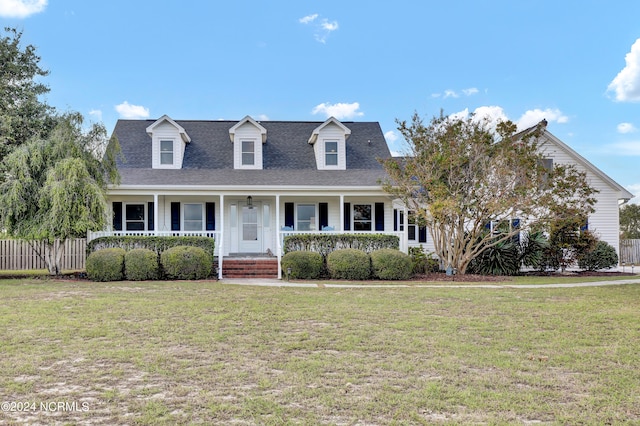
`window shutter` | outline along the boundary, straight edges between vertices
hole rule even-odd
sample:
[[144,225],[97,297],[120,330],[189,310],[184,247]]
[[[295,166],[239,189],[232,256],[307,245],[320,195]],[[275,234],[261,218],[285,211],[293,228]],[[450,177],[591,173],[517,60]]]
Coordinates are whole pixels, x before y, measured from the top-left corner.
[[290,227],[292,228],[290,229],[295,229],[294,224],[294,203],[290,202],[286,202],[288,203],[285,203],[285,226]]
[[419,242],[422,243],[426,243],[427,241],[427,230],[426,226],[420,226],[419,229]]
[[351,214],[351,207],[350,203],[344,203],[344,230],[346,231],[350,230]]
[[394,232],[397,232],[398,230],[398,211],[399,210],[395,209],[393,211],[393,218],[394,228]]
[[384,223],[384,203],[375,203],[374,211],[375,213],[375,230],[378,231],[384,231],[385,224]]
[[328,203],[319,203],[319,230],[323,230],[323,227],[328,226]]
[[207,202],[206,205],[206,230],[215,230],[215,203],[213,202]]
[[123,230],[122,229],[122,202],[114,202],[112,203],[113,213],[113,229],[119,231]]
[[171,202],[171,230],[174,231],[179,231],[180,229],[180,203],[178,202]]
[[147,212],[148,216],[147,229],[150,230],[154,230],[154,202],[148,202]]

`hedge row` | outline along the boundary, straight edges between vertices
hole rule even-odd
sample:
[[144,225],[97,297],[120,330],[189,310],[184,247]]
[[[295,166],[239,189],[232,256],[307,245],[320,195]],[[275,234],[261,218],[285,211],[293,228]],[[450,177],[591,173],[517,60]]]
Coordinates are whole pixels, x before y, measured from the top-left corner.
[[297,234],[284,237],[284,252],[304,251],[320,253],[325,259],[332,251],[349,248],[361,250],[367,253],[386,248],[399,250],[399,237],[394,235],[372,234]]
[[138,281],[145,280],[153,280],[162,278],[171,279],[204,279],[211,275],[213,265],[211,256],[203,248],[191,246],[176,246],[163,251],[160,256],[150,249],[144,248],[137,248],[126,251],[122,248],[116,247],[102,249],[94,251],[87,257],[86,266],[86,271],[89,278],[95,281],[117,281],[125,279]]
[[[369,254],[362,250],[349,248],[331,251],[326,259],[326,271],[331,279],[362,280],[373,278],[387,280],[403,280],[412,277],[412,262],[410,257],[396,249],[384,249],[374,250]],[[284,254],[281,263],[285,276],[296,279],[313,279],[321,277],[324,273],[325,267],[321,254],[316,252],[295,251]]]
[[121,248],[127,251],[139,248],[145,248],[153,251],[158,255],[170,248],[178,246],[190,246],[199,247],[208,252],[213,260],[216,241],[212,238],[204,237],[182,236],[183,237],[166,236],[110,236],[108,237],[101,237],[93,240],[87,244],[87,255],[90,255],[93,251],[109,248]]

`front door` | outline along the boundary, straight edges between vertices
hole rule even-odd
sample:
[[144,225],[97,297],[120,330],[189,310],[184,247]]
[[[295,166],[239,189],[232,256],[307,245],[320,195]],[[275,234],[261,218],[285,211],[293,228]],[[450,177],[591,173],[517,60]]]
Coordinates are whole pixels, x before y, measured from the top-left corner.
[[262,252],[262,234],[261,211],[262,211],[260,203],[256,202],[253,206],[241,205],[239,206],[238,217],[238,238],[239,244],[238,248],[239,252],[250,253],[258,253]]

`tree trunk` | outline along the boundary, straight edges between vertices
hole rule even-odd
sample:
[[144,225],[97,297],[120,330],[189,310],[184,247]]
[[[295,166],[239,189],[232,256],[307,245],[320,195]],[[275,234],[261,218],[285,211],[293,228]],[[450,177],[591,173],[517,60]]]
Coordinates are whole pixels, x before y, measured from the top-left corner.
[[45,257],[45,261],[50,275],[59,275],[62,269],[61,265],[65,247],[63,240],[55,240],[51,243],[47,242]]

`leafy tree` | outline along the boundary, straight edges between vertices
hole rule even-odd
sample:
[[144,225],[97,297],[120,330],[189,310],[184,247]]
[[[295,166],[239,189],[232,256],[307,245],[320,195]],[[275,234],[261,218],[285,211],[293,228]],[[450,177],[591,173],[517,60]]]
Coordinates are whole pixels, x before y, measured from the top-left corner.
[[38,253],[45,261],[51,274],[59,274],[64,247],[63,243],[67,238],[84,236],[88,230],[100,230],[105,225],[107,214],[105,195],[107,186],[110,182],[117,183],[119,178],[115,164],[115,156],[120,148],[115,138],[102,156],[107,140],[105,127],[94,123],[88,131],[83,131],[81,114],[73,113],[58,117],[56,126],[47,138],[34,138],[13,150],[0,164],[0,171],[5,179],[0,184],[0,228],[4,228],[10,236],[33,242],[46,242],[45,253]]
[[[549,168],[540,149],[540,135],[545,128],[546,122],[520,133],[515,132],[516,126],[509,121],[499,123],[493,132],[486,121],[471,118],[434,117],[428,125],[415,113],[411,122],[398,121],[400,131],[411,146],[411,154],[401,161],[394,159],[382,160],[390,179],[383,183],[386,191],[402,200],[408,208],[416,212],[428,227],[434,242],[436,253],[446,267],[456,268],[459,274],[464,274],[471,260],[487,250],[512,238],[523,228],[540,230],[547,226],[555,212],[561,212],[565,209],[585,215],[593,211],[595,189],[588,185],[585,173],[570,165],[555,164]],[[488,223],[502,224],[498,233],[486,232]],[[519,226],[511,226],[513,218],[519,218]]]
[[37,79],[50,74],[39,66],[40,58],[36,53],[36,48],[31,45],[21,48],[21,43],[22,32],[15,29],[5,28],[6,35],[0,38],[0,160],[14,147],[24,143],[31,137],[40,134],[45,136],[55,125],[54,109],[38,99],[40,96],[49,92],[49,88]]
[[621,239],[640,239],[640,204],[626,204],[620,208],[620,217]]

